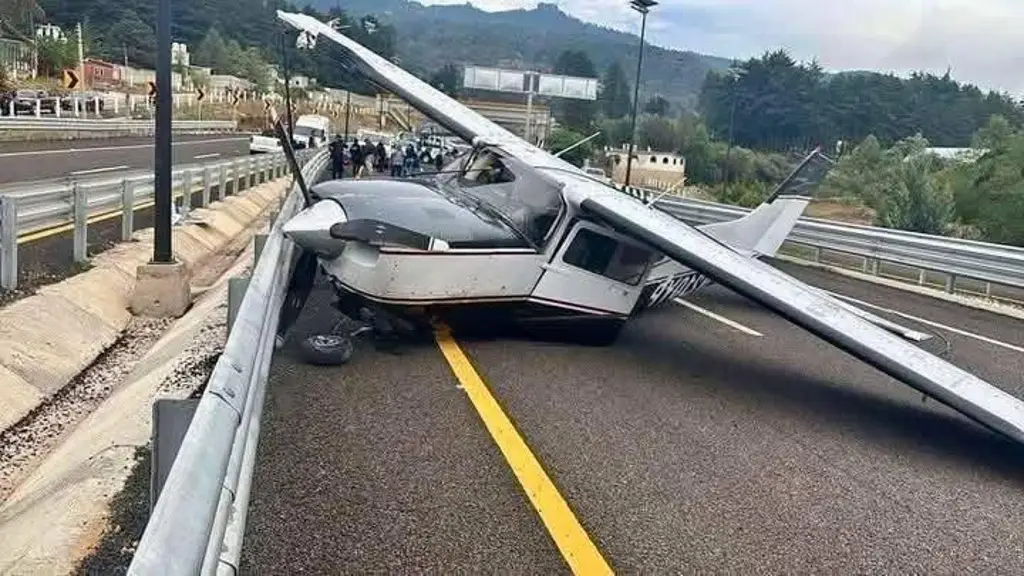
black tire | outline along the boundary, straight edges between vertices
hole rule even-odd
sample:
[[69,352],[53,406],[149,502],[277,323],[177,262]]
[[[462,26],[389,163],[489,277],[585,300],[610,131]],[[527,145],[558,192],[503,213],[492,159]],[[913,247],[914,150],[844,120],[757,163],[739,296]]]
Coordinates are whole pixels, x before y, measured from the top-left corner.
[[301,353],[304,360],[308,363],[314,365],[335,366],[347,363],[351,358],[353,351],[353,343],[349,338],[337,335],[321,334],[308,337],[301,342]]

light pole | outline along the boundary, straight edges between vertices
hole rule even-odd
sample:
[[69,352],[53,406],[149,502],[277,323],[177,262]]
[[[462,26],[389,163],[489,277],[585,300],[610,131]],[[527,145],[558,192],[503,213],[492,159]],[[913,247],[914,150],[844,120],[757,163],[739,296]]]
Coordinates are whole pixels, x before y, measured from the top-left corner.
[[625,179],[625,185],[629,187],[631,175],[631,166],[634,152],[639,91],[643,59],[643,53],[646,24],[646,17],[651,8],[658,4],[657,0],[631,0],[630,7],[642,14],[642,23],[637,68],[632,107],[630,139]]

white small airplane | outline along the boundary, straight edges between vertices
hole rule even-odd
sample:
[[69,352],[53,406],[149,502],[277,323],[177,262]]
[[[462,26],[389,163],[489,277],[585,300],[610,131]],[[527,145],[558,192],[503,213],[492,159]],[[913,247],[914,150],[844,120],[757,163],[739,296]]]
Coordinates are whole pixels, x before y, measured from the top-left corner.
[[[757,302],[838,347],[988,427],[1024,442],[1024,402],[913,344],[929,337],[848,305],[758,260],[775,254],[810,201],[807,194],[832,163],[815,150],[765,203],[738,220],[694,227],[593,178],[575,166],[527,142],[309,15],[278,11],[279,18],[308,36],[334,42],[361,72],[473,146],[471,151],[436,174],[404,179],[384,178],[324,181],[308,189],[292,163],[306,200],[304,209],[283,225],[283,232],[303,249],[281,325],[285,331],[305,302],[318,268],[322,269],[337,295],[336,308],[346,317],[369,324],[365,329],[382,341],[429,329],[434,318],[472,320],[465,324],[524,327],[563,332],[576,341],[604,345],[612,343],[627,320],[646,309],[665,304],[715,282]],[[312,340],[313,351],[346,345],[346,338]]]

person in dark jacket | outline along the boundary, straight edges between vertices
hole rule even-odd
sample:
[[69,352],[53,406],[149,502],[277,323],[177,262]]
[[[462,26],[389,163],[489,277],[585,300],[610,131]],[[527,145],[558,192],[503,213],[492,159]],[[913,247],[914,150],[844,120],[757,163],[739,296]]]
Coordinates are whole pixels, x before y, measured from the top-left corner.
[[357,140],[352,146],[350,150],[353,177],[358,178],[364,166],[365,159],[362,147]]
[[378,141],[376,148],[377,172],[382,174],[387,173],[388,169],[389,160],[387,152],[382,141]]
[[335,140],[329,144],[329,150],[332,168],[332,179],[339,179],[344,177],[345,144],[340,135],[335,138]]

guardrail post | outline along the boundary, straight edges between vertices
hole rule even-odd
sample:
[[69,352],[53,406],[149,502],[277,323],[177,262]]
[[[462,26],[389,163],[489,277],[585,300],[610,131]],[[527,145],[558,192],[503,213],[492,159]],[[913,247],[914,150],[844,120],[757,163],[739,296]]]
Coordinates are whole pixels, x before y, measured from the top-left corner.
[[253,264],[254,268],[258,262],[268,238],[268,234],[255,234],[253,238],[254,244],[254,257]]
[[812,254],[813,262],[820,263],[821,259],[822,249],[819,247],[813,247]]
[[247,187],[243,183],[247,184],[247,176],[240,167],[240,160],[236,160],[232,162],[232,167],[235,185],[234,192],[236,195]]
[[208,165],[203,167],[202,184],[201,206],[206,207],[210,204],[211,190],[212,185],[211,178],[211,169]]
[[17,221],[17,199],[10,197],[0,197],[0,288],[11,290],[17,287],[18,272]]
[[948,274],[945,286],[945,291],[951,294],[955,292],[956,276],[955,274]]
[[122,180],[121,187],[121,196],[122,210],[121,229],[122,227],[121,237],[122,241],[130,241],[132,237],[134,229],[134,224],[133,220],[134,214],[134,188],[127,178]]
[[257,169],[256,158],[250,155],[247,165],[247,189],[258,184],[257,175]]
[[88,203],[88,193],[86,188],[82,186],[76,181],[72,185],[73,211],[73,254],[74,262],[79,263],[87,261],[88,257],[87,252],[88,226],[87,228]]
[[218,166],[218,176],[219,180],[218,191],[216,198],[218,200],[223,200],[226,196],[226,186],[227,182],[226,175],[226,164],[221,162]]
[[244,276],[229,279],[228,292],[228,304],[227,327],[228,336],[230,335],[232,328],[250,281],[250,277]]
[[926,282],[927,278],[927,270],[923,269],[921,269],[920,271],[919,269],[918,281],[918,285],[924,286]]
[[181,214],[182,218],[187,216],[191,208],[191,202],[193,190],[192,181],[192,174],[190,169],[186,169],[183,173],[182,178],[182,186],[183,190],[182,201],[182,209]]

